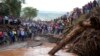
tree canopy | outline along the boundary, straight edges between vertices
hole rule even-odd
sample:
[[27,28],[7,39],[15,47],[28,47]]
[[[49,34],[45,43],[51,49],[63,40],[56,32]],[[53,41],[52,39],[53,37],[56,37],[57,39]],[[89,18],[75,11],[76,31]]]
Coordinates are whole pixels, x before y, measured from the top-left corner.
[[28,19],[32,19],[37,16],[38,10],[35,8],[30,7],[26,7],[24,8],[23,8],[22,12],[22,16],[26,17]]
[[7,15],[5,16],[9,15],[9,10],[7,6],[3,3],[0,3],[0,15],[4,16]]
[[21,8],[21,3],[24,3],[25,1],[26,0],[0,0],[1,1],[3,2],[1,3],[3,3],[8,7],[9,11],[9,15],[13,16],[18,17],[20,16]]

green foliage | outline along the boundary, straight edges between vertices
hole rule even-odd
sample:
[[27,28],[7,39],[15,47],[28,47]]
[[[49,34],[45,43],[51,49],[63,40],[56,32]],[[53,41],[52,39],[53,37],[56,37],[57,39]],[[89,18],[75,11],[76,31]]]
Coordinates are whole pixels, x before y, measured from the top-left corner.
[[22,14],[23,12],[22,16],[26,17],[28,19],[32,19],[37,16],[37,14],[38,10],[35,8],[29,7],[25,7],[24,9],[23,7]]
[[5,6],[6,4],[9,10],[9,15],[13,16],[18,17],[20,16],[21,8],[21,3],[24,3],[25,0],[1,0],[4,4],[5,2]]
[[0,3],[0,15],[4,16],[7,15],[5,16],[9,15],[9,10],[7,6],[3,3]]

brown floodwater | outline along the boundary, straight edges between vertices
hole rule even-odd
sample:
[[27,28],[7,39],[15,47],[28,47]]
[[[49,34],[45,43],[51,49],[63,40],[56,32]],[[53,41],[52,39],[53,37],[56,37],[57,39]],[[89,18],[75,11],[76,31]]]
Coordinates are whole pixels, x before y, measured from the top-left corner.
[[[24,48],[14,49],[12,50],[0,51],[0,56],[49,56],[48,53],[53,47],[43,46],[36,46],[38,47],[34,47]],[[65,51],[61,50],[55,54],[57,55],[55,56],[76,56],[74,54],[70,53],[66,53]]]
[[20,49],[16,49],[10,50],[0,51],[0,56],[24,56],[24,55],[27,50],[28,49],[18,48]]

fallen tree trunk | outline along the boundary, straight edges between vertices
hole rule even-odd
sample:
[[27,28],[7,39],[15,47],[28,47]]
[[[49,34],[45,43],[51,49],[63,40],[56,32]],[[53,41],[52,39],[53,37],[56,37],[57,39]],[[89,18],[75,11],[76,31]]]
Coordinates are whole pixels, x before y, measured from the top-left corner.
[[72,31],[68,34],[67,34],[65,38],[61,40],[59,44],[54,47],[48,54],[53,55],[59,50],[62,48],[73,39],[78,35],[83,32],[86,28],[91,27],[90,21],[88,20],[84,21],[83,21],[78,24],[77,25],[73,27]]

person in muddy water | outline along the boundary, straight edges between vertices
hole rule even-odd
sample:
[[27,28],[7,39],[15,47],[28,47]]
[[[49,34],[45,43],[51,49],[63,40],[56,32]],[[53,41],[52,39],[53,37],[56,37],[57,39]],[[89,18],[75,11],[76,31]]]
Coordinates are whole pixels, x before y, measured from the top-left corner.
[[29,36],[27,37],[32,38],[32,30],[30,29],[28,29],[28,34]]
[[21,29],[20,30],[20,39],[21,41],[25,41],[25,32],[23,28]]
[[14,28],[13,31],[12,31],[14,35],[15,39],[16,42],[18,40],[17,36],[17,32]]
[[9,30],[8,34],[9,34],[11,44],[12,43],[16,42],[15,41],[15,37],[13,33],[13,31]]

